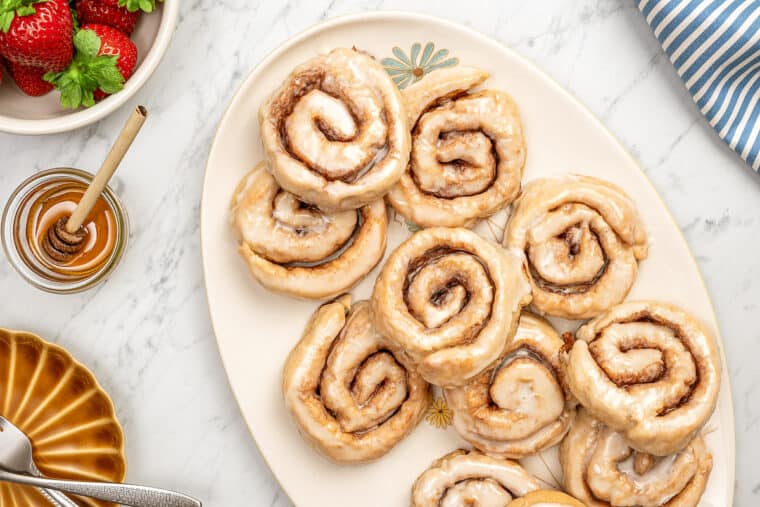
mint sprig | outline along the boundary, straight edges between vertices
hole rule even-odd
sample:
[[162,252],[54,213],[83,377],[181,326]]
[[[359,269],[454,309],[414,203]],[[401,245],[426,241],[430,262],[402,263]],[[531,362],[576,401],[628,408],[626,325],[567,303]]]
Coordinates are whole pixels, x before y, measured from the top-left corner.
[[0,29],[3,33],[7,33],[10,29],[12,22],[16,16],[22,17],[31,15],[37,12],[33,4],[50,1],[48,0],[0,0]]
[[137,10],[141,10],[147,13],[154,12],[156,4],[156,0],[118,0],[118,6],[126,8],[130,12],[136,12]]
[[50,72],[44,75],[44,80],[54,85],[61,93],[60,103],[65,108],[75,109],[81,106],[90,107],[95,104],[94,91],[99,89],[109,95],[120,91],[123,87],[125,80],[117,66],[118,56],[110,55],[99,55],[102,40],[93,30],[79,30],[74,37],[73,41],[76,52],[74,57],[68,68],[61,72]]

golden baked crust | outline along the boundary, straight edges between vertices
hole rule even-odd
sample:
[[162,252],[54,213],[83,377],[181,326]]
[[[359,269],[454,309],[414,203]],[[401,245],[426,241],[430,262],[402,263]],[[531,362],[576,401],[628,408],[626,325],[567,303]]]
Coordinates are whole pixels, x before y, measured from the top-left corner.
[[548,490],[541,490],[532,492],[509,503],[507,507],[586,507],[582,502],[560,491]]
[[507,505],[512,499],[540,489],[540,482],[515,461],[490,457],[474,451],[457,450],[437,460],[423,473],[416,480],[412,489],[412,507],[438,507],[442,505],[482,505]]
[[409,166],[397,184],[391,189],[386,198],[396,211],[409,220],[423,227],[442,226],[452,227],[471,226],[480,218],[489,216],[504,208],[516,198],[519,193],[526,152],[521,119],[516,105],[509,95],[501,91],[487,90],[466,94],[470,89],[484,81],[489,76],[486,72],[469,66],[439,70],[426,76],[403,91],[412,137],[412,148]]
[[305,204],[292,194],[282,190],[271,175],[265,171],[263,162],[243,179],[236,190],[232,204],[232,223],[239,240],[239,253],[246,261],[253,276],[269,290],[300,298],[321,299],[333,297],[349,289],[368,274],[384,255],[386,243],[387,215],[382,199],[356,210],[328,213]]
[[720,359],[715,343],[698,322],[681,309],[666,303],[645,301],[624,303],[615,307],[584,325],[576,333],[576,340],[569,354],[567,369],[568,382],[572,392],[589,412],[615,430],[624,433],[634,449],[660,456],[668,455],[683,449],[697,434],[714,411],[720,386]]
[[261,107],[259,117],[261,136],[271,172],[282,188],[327,211],[359,208],[380,198],[398,181],[408,162],[410,146],[410,134],[400,93],[381,65],[365,54],[351,49],[340,48],[311,59],[296,68],[284,82]]
[[625,299],[636,278],[639,261],[647,256],[647,234],[632,201],[621,189],[607,182],[589,176],[569,175],[564,177],[535,179],[526,185],[508,222],[503,243],[508,247],[519,249],[526,254],[533,293],[533,306],[539,313],[571,319],[591,318]]
[[635,451],[620,433],[615,432],[584,410],[580,410],[575,423],[560,447],[560,459],[564,475],[564,485],[567,491],[584,502],[589,507],[621,507],[634,505],[644,507],[696,507],[704,491],[712,466],[712,457],[706,450],[702,437],[697,437],[688,443],[686,447],[677,453],[660,458]]
[[368,304],[365,300],[351,305],[351,296],[345,295],[320,307],[308,323],[301,340],[291,352],[285,365],[283,377],[283,392],[286,404],[301,432],[319,452],[337,463],[367,462],[381,457],[411,432],[424,415],[429,403],[430,394],[429,385],[417,374],[405,370],[388,350],[383,338],[376,332],[370,321]]
[[576,402],[567,389],[564,372],[563,359],[566,355],[563,340],[547,321],[529,313],[522,313],[517,330],[505,353],[494,368],[489,368],[462,387],[445,389],[444,394],[449,407],[453,412],[453,423],[460,435],[476,448],[490,455],[519,459],[559,443],[567,432],[574,418]]
[[466,229],[431,228],[418,232],[401,245],[391,254],[376,281],[371,301],[373,319],[378,329],[394,345],[400,359],[411,369],[418,371],[428,382],[445,387],[463,385],[489,367],[500,357],[514,334],[520,311],[530,300],[530,290],[522,268],[524,260],[520,254],[505,250]]

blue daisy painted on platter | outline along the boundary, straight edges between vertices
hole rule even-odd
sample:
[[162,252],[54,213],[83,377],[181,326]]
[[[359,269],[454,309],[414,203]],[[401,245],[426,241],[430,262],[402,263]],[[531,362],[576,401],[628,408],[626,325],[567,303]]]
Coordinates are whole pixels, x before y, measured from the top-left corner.
[[395,58],[384,58],[381,63],[399,89],[403,89],[429,73],[437,69],[456,66],[460,61],[456,57],[447,58],[450,50],[442,49],[436,51],[433,42],[428,42],[423,49],[421,43],[413,43],[409,56],[397,46],[392,49]]

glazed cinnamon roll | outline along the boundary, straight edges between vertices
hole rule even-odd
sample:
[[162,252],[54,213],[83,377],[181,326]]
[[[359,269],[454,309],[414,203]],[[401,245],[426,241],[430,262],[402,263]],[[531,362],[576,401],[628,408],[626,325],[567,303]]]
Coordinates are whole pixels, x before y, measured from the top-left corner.
[[377,200],[361,209],[330,213],[323,212],[281,189],[270,174],[263,170],[264,164],[260,164],[241,181],[233,197],[232,208],[232,222],[239,238],[239,253],[246,260],[252,274],[262,285],[270,290],[299,298],[316,299],[333,297],[347,290],[363,278],[382,258],[385,252],[387,219],[385,207],[382,200]]
[[403,91],[412,137],[412,148],[409,166],[397,185],[393,187],[387,196],[388,202],[404,217],[422,227],[443,226],[451,227],[472,226],[478,219],[492,215],[512,202],[518,196],[526,152],[521,121],[517,107],[509,95],[501,91],[487,90],[467,94],[471,89],[484,81],[489,74],[469,66],[438,70],[429,74]]
[[562,492],[551,490],[541,490],[532,492],[509,503],[507,507],[587,507],[578,500]]
[[684,448],[696,435],[711,415],[715,407],[720,385],[720,362],[718,352],[713,340],[695,320],[682,310],[669,304],[654,302],[631,302],[622,304],[589,322],[576,332],[576,340],[569,354],[567,376],[571,391],[588,411],[613,429],[624,434],[636,450],[660,456],[672,454]]
[[527,184],[510,217],[504,239],[504,245],[524,251],[528,259],[530,279],[533,290],[533,305],[540,313],[572,319],[590,318],[623,301],[635,281],[639,261],[647,256],[647,234],[632,201],[619,187],[589,176],[570,175],[565,177],[536,179]]
[[516,462],[487,456],[474,451],[457,450],[437,460],[415,481],[412,491],[412,507],[506,506],[512,499],[540,489],[540,482]]
[[384,455],[413,429],[424,415],[430,400],[430,387],[418,374],[406,370],[388,349],[383,339],[375,330],[370,320],[368,303],[364,301],[351,305],[351,295],[345,295],[321,306],[311,318],[300,341],[289,355],[284,370],[283,391],[286,404],[302,433],[320,453],[337,463],[353,463],[370,461]]
[[572,428],[560,447],[560,459],[564,474],[564,486],[567,491],[584,502],[589,507],[696,507],[705,489],[712,467],[712,456],[707,452],[702,437],[697,437],[688,443],[681,451],[662,457],[658,457],[636,451],[624,437],[594,418],[586,410],[581,410]]
[[516,328],[520,311],[530,300],[530,288],[523,271],[523,260],[521,254],[502,249],[466,229],[431,228],[416,233],[391,254],[376,281],[371,301],[374,322],[380,333],[387,337],[399,352],[399,359],[411,369],[418,371],[428,382],[445,387],[464,385],[491,365],[502,355]]
[[359,208],[381,198],[399,179],[408,161],[410,141],[405,112],[400,93],[380,64],[361,52],[349,49],[335,49],[328,54],[315,57],[296,68],[260,109],[259,118],[261,136],[272,174],[281,186],[304,201],[314,204],[325,210],[342,210]]
[[449,407],[453,412],[453,423],[459,434],[476,448],[490,455],[519,459],[559,443],[568,430],[575,415],[576,404],[566,387],[562,359],[566,357],[563,340],[547,321],[528,313],[523,312],[515,335],[504,355],[495,367],[487,369],[463,387],[446,389],[444,393]]

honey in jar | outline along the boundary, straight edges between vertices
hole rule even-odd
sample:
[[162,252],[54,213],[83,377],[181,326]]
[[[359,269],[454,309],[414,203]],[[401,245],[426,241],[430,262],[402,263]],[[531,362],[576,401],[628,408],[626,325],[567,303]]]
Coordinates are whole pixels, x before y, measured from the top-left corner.
[[[37,287],[54,292],[74,292],[88,288],[99,282],[115,267],[123,251],[127,234],[126,214],[111,190],[107,188],[99,198],[76,235],[76,242],[61,249],[55,231],[60,229],[64,241],[68,236],[62,229],[84,194],[92,176],[82,171],[70,169],[59,169],[39,173],[22,184],[10,200],[3,216],[3,242],[7,255],[18,272]],[[55,247],[51,248],[50,237]]]

